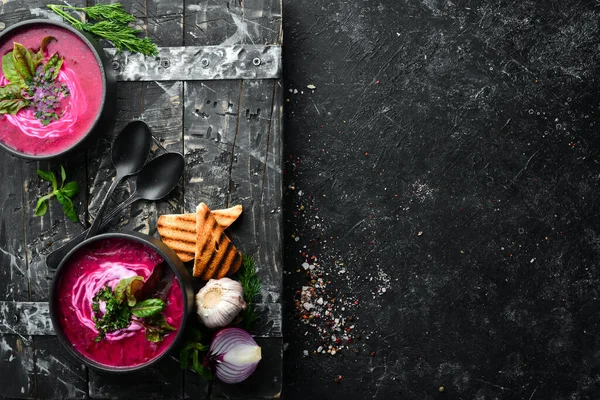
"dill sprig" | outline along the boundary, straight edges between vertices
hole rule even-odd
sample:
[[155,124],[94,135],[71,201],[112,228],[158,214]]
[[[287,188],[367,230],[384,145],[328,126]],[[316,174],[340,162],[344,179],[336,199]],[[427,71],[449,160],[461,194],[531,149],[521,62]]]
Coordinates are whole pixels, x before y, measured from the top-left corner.
[[247,307],[242,314],[242,319],[245,329],[249,330],[258,318],[253,302],[257,296],[261,293],[261,285],[256,268],[256,264],[253,258],[245,254],[242,259],[242,265],[239,280],[244,290],[244,299],[247,303]]
[[[120,3],[115,3],[111,4],[100,4],[88,7],[77,7],[73,6],[52,4],[48,5],[51,10],[79,30],[91,33],[101,38],[108,40],[120,51],[127,50],[133,53],[138,52],[145,55],[158,55],[158,50],[156,46],[150,38],[141,38],[137,36],[143,31],[132,28],[129,24],[135,21],[135,17],[123,9]],[[74,17],[73,12],[80,17],[82,12],[88,21],[86,23],[81,20]]]

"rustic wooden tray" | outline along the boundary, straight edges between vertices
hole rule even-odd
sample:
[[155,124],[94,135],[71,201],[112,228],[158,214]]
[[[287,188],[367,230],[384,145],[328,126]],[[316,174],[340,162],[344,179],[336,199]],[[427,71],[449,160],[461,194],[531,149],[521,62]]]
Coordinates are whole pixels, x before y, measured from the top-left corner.
[[[23,161],[0,152],[0,339],[0,398],[204,398],[208,395],[217,398],[274,398],[281,392],[282,334],[281,330],[282,250],[282,121],[281,44],[281,0],[229,1],[147,0],[143,1],[123,0],[122,5],[138,18],[138,23],[161,48],[158,58],[125,57],[108,50],[119,77],[117,102],[118,114],[113,132],[107,132],[97,146],[52,162]],[[241,251],[254,256],[258,263],[263,284],[263,296],[258,305],[263,320],[255,333],[263,350],[263,359],[255,375],[242,384],[233,386],[216,383],[210,388],[198,375],[180,369],[176,353],[148,371],[123,376],[105,375],[89,370],[69,357],[54,336],[48,313],[48,291],[51,275],[46,267],[45,256],[83,230],[83,226],[67,220],[54,202],[45,217],[34,217],[36,199],[48,189],[36,176],[36,168],[58,170],[61,162],[83,189],[75,205],[81,220],[91,221],[114,174],[110,163],[110,144],[115,134],[134,118],[148,122],[156,139],[155,152],[162,147],[185,154],[186,168],[184,180],[166,200],[154,203],[136,203],[112,229],[128,229],[156,235],[156,221],[160,214],[191,212],[201,200],[214,209],[236,204],[244,205],[243,217],[231,229],[230,236]],[[0,4],[0,28],[26,19],[55,17],[45,8],[52,1],[32,0],[27,2],[9,1]],[[124,200],[131,188],[126,185],[114,198]],[[95,1],[74,0],[71,5],[92,5]]]

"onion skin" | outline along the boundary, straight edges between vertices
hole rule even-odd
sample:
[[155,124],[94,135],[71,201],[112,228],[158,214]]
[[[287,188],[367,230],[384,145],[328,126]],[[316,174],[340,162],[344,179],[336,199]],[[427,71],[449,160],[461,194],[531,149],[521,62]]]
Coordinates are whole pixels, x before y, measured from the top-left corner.
[[225,328],[215,334],[209,350],[210,357],[214,365],[215,374],[218,379],[225,383],[233,384],[241,382],[248,378],[255,370],[261,358],[261,349],[256,343],[250,334],[243,330],[238,328]]

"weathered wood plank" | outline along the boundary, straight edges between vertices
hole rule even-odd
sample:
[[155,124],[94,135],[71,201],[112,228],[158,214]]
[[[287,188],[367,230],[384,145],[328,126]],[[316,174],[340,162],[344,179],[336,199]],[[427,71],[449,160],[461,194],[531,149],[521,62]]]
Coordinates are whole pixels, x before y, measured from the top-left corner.
[[60,165],[64,166],[67,173],[67,181],[77,181],[80,186],[80,191],[73,200],[74,206],[78,213],[79,221],[84,221],[86,216],[86,170],[80,166],[85,164],[85,152],[78,152],[53,162],[41,162],[25,161],[24,166],[24,190],[27,242],[27,255],[30,278],[31,301],[47,301],[52,274],[48,270],[45,263],[45,257],[55,248],[81,232],[83,228],[81,224],[73,222],[66,217],[61,206],[55,198],[50,199],[47,213],[41,217],[35,216],[34,212],[38,199],[52,190],[51,183],[41,180],[37,174],[37,169],[53,171],[57,178],[60,186]]
[[[182,82],[168,82],[162,83],[150,82],[148,83],[127,83],[119,84],[117,92],[117,107],[118,111],[116,125],[114,131],[103,138],[101,145],[91,152],[88,162],[90,174],[90,200],[88,207],[91,216],[94,217],[107,190],[115,176],[115,172],[111,158],[111,146],[113,138],[130,122],[137,119],[144,120],[149,126],[152,131],[156,143],[170,151],[184,152],[181,139],[182,125]],[[152,235],[156,233],[156,223],[158,215],[164,213],[174,213],[179,211],[183,196],[182,183],[166,198],[157,202],[150,203],[145,201],[141,201],[132,205],[131,209],[124,212],[118,227],[121,228],[135,230]],[[131,194],[135,186],[135,178],[130,178],[118,187],[109,205],[111,209]],[[152,157],[161,151],[155,143],[152,149]]]
[[[144,120],[150,127],[158,143],[169,150],[182,152],[182,129],[183,121],[182,82],[132,82],[118,84],[116,129],[106,135],[105,143],[89,157],[88,164],[90,175],[91,200],[88,207],[90,213],[94,215],[114,175],[114,169],[110,157],[110,144],[117,133],[128,123],[135,119]],[[89,393],[91,398],[113,398],[117,397],[146,398],[181,398],[183,394],[183,372],[179,369],[177,361],[169,357],[150,369],[124,376],[89,371]],[[180,15],[183,11],[183,2],[177,0],[140,2],[136,0],[127,0],[121,2],[126,9],[138,17],[141,28],[150,34],[158,46],[181,46],[183,38],[183,29]],[[168,198],[156,203],[140,202],[132,206],[119,225],[119,228],[130,229],[155,235],[157,215],[164,213],[180,212],[183,198],[183,189],[179,188],[173,191]],[[113,205],[130,194],[134,184],[130,181],[122,186],[114,198]],[[153,153],[163,151],[154,146]]]
[[213,386],[212,395],[213,399],[269,399],[280,398],[282,387],[282,374],[281,361],[283,357],[283,338],[256,338],[257,345],[261,346],[262,358],[254,374],[242,383],[234,385],[229,385],[216,381]]
[[[4,23],[6,27],[8,27],[18,22],[25,20],[37,18],[43,18],[61,21],[62,19],[47,8],[47,4],[52,3],[51,1],[45,0],[29,0],[25,2],[21,1],[3,1],[0,5],[0,21]],[[68,2],[72,5],[77,6],[85,5],[85,0],[75,0]]]
[[155,81],[192,80],[224,80],[247,79],[272,79],[281,77],[281,54],[282,50],[280,46],[232,45],[234,46],[171,47],[160,47],[157,57],[149,57],[138,54],[131,54],[127,52],[117,53],[115,49],[105,49],[106,53],[110,56],[119,81]]
[[119,2],[135,16],[139,19],[138,23],[141,30],[145,31],[147,36],[151,37],[154,42],[158,43],[162,46],[179,46],[183,44],[183,18],[184,8],[182,0],[150,0],[146,1],[134,0],[124,0],[122,1],[114,0],[110,2]]
[[0,301],[0,334],[16,334],[25,336],[32,335],[54,335],[54,330],[50,319],[49,302],[26,302]]
[[263,44],[281,44],[282,34],[282,9],[280,0],[257,0],[250,2],[237,1],[221,2],[200,2],[193,0],[186,0],[185,5],[185,45],[229,45],[241,43],[245,43],[258,45]]
[[[240,202],[245,208],[239,222],[231,228],[229,234],[241,251],[257,257],[261,276],[266,273],[266,268],[279,268],[276,280],[267,271],[263,302],[280,301],[280,284],[282,271],[281,256],[282,236],[277,237],[273,245],[273,255],[267,252],[261,257],[257,242],[265,243],[269,239],[252,237],[262,215],[257,215],[255,203],[266,207],[272,204],[263,200],[256,192],[274,197],[275,207],[267,212],[275,211],[276,227],[280,232],[281,180],[281,168],[269,168],[269,173],[276,171],[280,173],[268,176],[266,165],[271,160],[277,165],[281,165],[281,147],[273,151],[270,145],[282,146],[281,137],[270,138],[269,125],[262,122],[255,111],[260,108],[264,119],[281,118],[280,107],[274,108],[273,82],[267,99],[257,94],[258,103],[254,102],[255,92],[248,81],[226,83],[216,82],[186,82],[185,147],[187,153],[198,153],[186,177],[186,210],[191,211],[198,201],[228,206]],[[281,44],[281,2],[277,0],[259,0],[251,3],[238,1],[226,3],[196,2],[186,0],[185,29],[185,44],[197,46],[247,44]],[[263,347],[263,361],[254,375],[241,385],[225,385],[215,382],[211,395],[215,398],[271,398],[280,396],[282,384],[282,339],[278,337],[256,339]],[[257,334],[269,336],[280,336],[281,304],[258,304],[261,321]],[[217,144],[210,145],[202,135],[213,134],[216,127],[226,134],[226,138],[217,138]],[[186,398],[198,398],[201,393],[191,384],[187,384],[185,394]],[[211,106],[227,105],[216,119],[210,108],[212,97],[219,100]],[[261,147],[260,156],[251,158],[248,149]],[[242,178],[244,172],[246,185],[236,186],[238,178]],[[235,137],[231,136],[232,121],[236,120]],[[271,129],[281,129],[280,122],[270,124]],[[258,171],[258,178],[254,173],[262,161],[263,169]],[[200,379],[188,372],[186,379]],[[252,184],[258,184],[258,190],[250,192]],[[276,100],[282,105],[282,96],[278,95]],[[226,146],[217,146],[218,142],[225,142]],[[258,132],[263,129],[262,136],[258,139]],[[205,98],[204,105],[198,100]]]
[[15,399],[16,398],[31,398],[36,396],[35,372],[34,363],[34,345],[31,337],[25,337],[14,335],[4,335],[0,337],[0,376],[11,378],[3,380],[0,390],[0,396],[3,398]]
[[183,397],[183,374],[179,366],[179,361],[174,357],[167,357],[156,365],[139,372],[118,375],[98,372],[90,370],[89,378],[90,380],[90,390],[89,394],[91,398],[102,399],[112,399],[116,398],[129,399],[179,399]]
[[[80,221],[84,221],[86,214],[87,192],[85,184],[86,180],[86,169],[81,167],[85,162],[86,157],[85,152],[71,154],[63,159],[50,162],[24,162],[25,213],[27,220],[27,255],[30,278],[31,299],[35,302],[48,302],[49,289],[53,273],[47,269],[45,258],[53,249],[80,233],[83,229],[82,225],[66,218],[61,206],[55,199],[51,199],[47,214],[42,217],[35,216],[34,211],[37,199],[51,190],[51,184],[43,181],[37,176],[36,169],[53,170],[60,182],[60,165],[64,165],[67,172],[67,182],[73,180],[80,183],[80,193],[72,200],[78,213]],[[47,396],[52,391],[63,392],[71,390],[70,383],[78,380],[80,375],[77,371],[79,365],[61,353],[54,353],[58,342],[50,341],[38,336],[33,336],[34,354],[54,354],[59,363],[45,364],[44,359],[36,359],[36,378],[38,395],[44,398],[43,391]],[[41,329],[49,329],[51,322],[47,320],[42,322],[38,317],[43,310],[30,310],[22,309],[21,318],[24,323],[31,324],[37,320]],[[51,388],[40,388],[40,383],[49,376],[56,375],[60,370],[61,378],[65,383],[56,380],[48,381],[54,383]]]
[[266,303],[279,301],[281,288],[282,264],[274,264],[281,256],[281,215],[278,211],[281,205],[281,192],[277,193],[275,187],[269,183],[281,182],[281,160],[280,156],[269,159],[270,138],[282,134],[271,130],[276,80],[272,80],[244,82],[241,105],[241,115],[235,141],[234,158],[231,170],[231,180],[230,203],[241,203],[246,206],[244,223],[235,230],[233,236],[234,242],[244,243],[244,251],[256,258]]
[[185,183],[185,211],[190,212],[195,211],[196,205],[201,202],[205,202],[212,209],[228,207],[229,176],[239,111],[240,81],[216,81],[214,82],[185,82],[184,137],[184,148],[186,160]]
[[[16,190],[25,192],[21,202],[24,206],[23,214],[25,218],[25,223],[20,223],[10,226],[11,235],[20,242],[27,254],[28,266],[22,270],[27,271],[30,277],[28,284],[28,299],[41,300],[47,300],[49,277],[46,270],[42,254],[55,237],[68,238],[71,231],[77,231],[77,226],[69,221],[65,225],[65,218],[57,212],[56,205],[52,205],[45,220],[32,216],[40,186],[35,181],[35,163],[30,162],[26,163],[19,161],[20,182],[13,182]],[[2,341],[13,344],[4,350],[10,361],[1,363],[0,373],[5,373],[15,378],[2,387],[1,394],[8,397],[27,397],[38,396],[36,371],[40,370],[39,366],[34,366],[34,354],[38,348],[35,343],[36,339],[27,339],[20,337],[5,336]],[[35,0],[27,2],[3,2],[0,6],[0,19],[7,27],[19,21],[39,17],[47,17],[51,15],[44,9],[48,2]],[[26,236],[20,237],[20,226],[26,226]],[[84,5],[85,1],[73,1],[73,5]],[[15,264],[11,264],[11,270],[16,278],[13,268]],[[8,222],[3,213],[3,223]],[[64,379],[72,379],[68,373]],[[8,370],[2,371],[5,366]],[[19,280],[14,279],[15,283]],[[45,227],[49,229],[40,229]]]
[[0,301],[23,301],[29,299],[29,288],[27,266],[25,256],[25,240],[22,183],[22,161],[4,152],[0,155],[0,174],[3,178],[4,188],[0,193],[1,220],[0,225]]
[[35,337],[35,351],[37,378],[38,397],[42,399],[78,399],[87,398],[88,394],[87,373],[85,366],[81,363],[74,360],[74,357],[66,354],[66,351],[59,342],[58,338],[54,336]]

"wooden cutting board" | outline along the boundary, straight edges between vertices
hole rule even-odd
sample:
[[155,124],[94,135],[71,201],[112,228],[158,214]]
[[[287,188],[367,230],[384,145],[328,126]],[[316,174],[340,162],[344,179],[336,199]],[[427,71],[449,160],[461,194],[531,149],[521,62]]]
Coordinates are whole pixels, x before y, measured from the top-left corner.
[[[145,2],[125,0],[122,5],[138,18],[137,24],[161,47],[158,58],[126,57],[107,49],[118,77],[117,118],[113,131],[106,132],[96,147],[74,153],[63,159],[50,162],[24,161],[0,152],[0,355],[0,398],[205,398],[209,392],[215,398],[272,398],[280,396],[282,382],[282,326],[281,299],[283,263],[282,258],[282,117],[283,89],[281,79],[282,8],[280,0],[226,1],[149,0]],[[57,170],[64,164],[72,180],[77,180],[83,189],[74,202],[81,220],[90,222],[114,174],[110,159],[110,145],[113,138],[129,121],[142,118],[150,126],[156,139],[155,153],[166,150],[181,152],[186,157],[186,170],[182,182],[167,199],[154,203],[137,203],[109,230],[128,229],[156,235],[156,221],[160,214],[192,212],[200,201],[215,209],[242,203],[245,212],[228,234],[241,251],[254,257],[258,263],[264,292],[257,306],[261,313],[261,323],[254,333],[263,350],[263,359],[256,372],[247,382],[233,386],[216,383],[211,388],[197,375],[179,368],[178,355],[174,354],[146,371],[118,377],[89,370],[68,356],[54,335],[48,314],[48,290],[52,275],[45,266],[45,256],[83,230],[83,226],[67,220],[57,202],[52,202],[45,217],[33,216],[37,199],[48,189],[36,176],[37,168]],[[57,18],[45,8],[49,1],[33,0],[27,2],[9,1],[0,3],[0,28],[8,27],[20,21],[35,18]],[[123,200],[132,188],[126,183],[116,194],[115,201]],[[70,5],[85,6],[86,1],[74,0]]]

